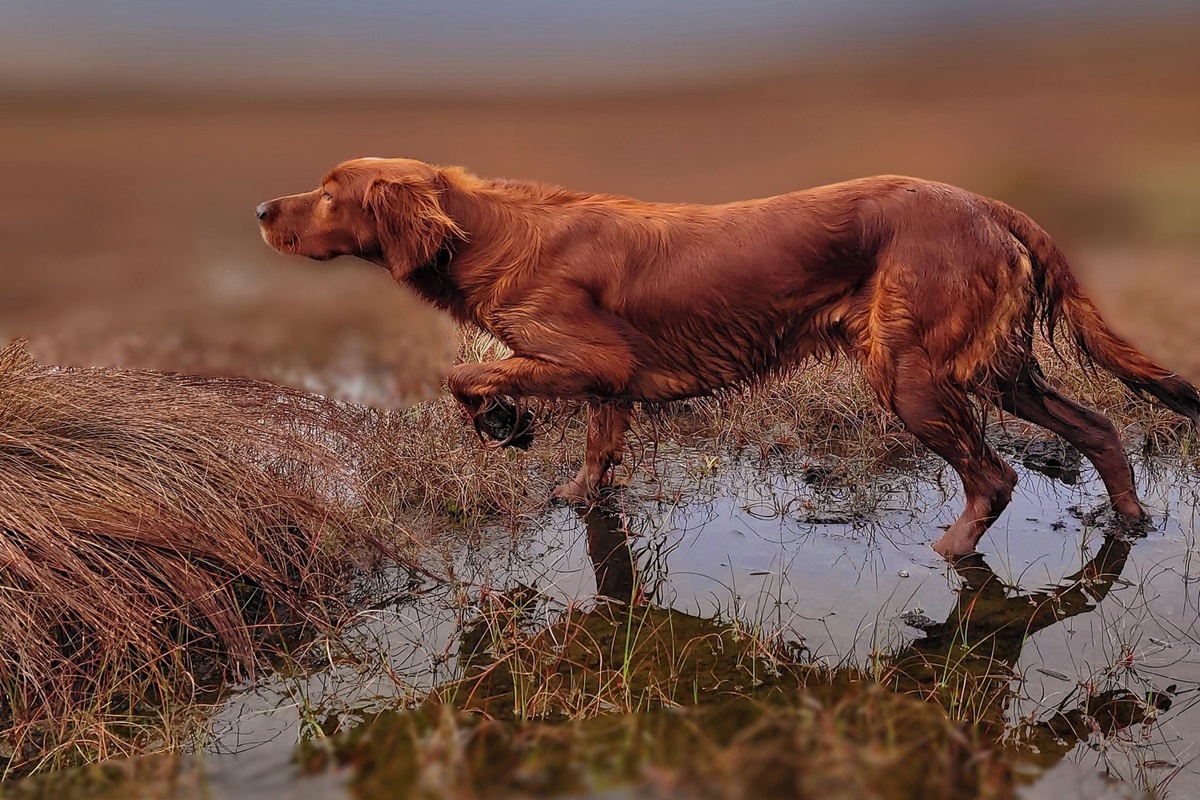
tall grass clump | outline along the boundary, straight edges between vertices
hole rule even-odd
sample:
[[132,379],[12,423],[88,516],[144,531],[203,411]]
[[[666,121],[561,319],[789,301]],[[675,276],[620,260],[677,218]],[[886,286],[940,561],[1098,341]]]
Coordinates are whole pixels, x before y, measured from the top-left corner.
[[337,612],[333,601],[352,567],[351,553],[370,553],[374,520],[355,498],[356,463],[376,445],[365,411],[261,382],[114,369],[64,369],[40,365],[17,342],[0,351],[0,771],[15,774],[172,744],[189,702],[204,697],[227,673],[253,674],[263,661],[263,645],[305,625],[322,624]]
[[[461,405],[447,394],[440,398],[378,416],[378,437],[386,446],[371,451],[378,460],[362,465],[369,476],[370,505],[406,525],[423,529],[444,527],[473,529],[486,524],[500,524],[514,531],[521,530],[545,510],[553,487],[573,475],[584,452],[585,419],[578,403],[530,401],[530,407],[536,414],[534,446],[528,451],[498,447],[479,438]],[[477,329],[462,329],[457,362],[487,362],[512,354],[500,341]]]

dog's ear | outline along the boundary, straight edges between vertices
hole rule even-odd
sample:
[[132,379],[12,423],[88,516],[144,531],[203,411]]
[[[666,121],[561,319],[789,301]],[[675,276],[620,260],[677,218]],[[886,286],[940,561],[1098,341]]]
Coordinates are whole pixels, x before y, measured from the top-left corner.
[[438,190],[432,182],[419,178],[406,178],[399,180],[376,178],[370,183],[363,197],[364,210],[375,218],[381,248],[389,269],[397,280],[403,280],[415,270],[434,259],[439,249],[452,239],[464,235],[456,223],[447,215],[438,200]]

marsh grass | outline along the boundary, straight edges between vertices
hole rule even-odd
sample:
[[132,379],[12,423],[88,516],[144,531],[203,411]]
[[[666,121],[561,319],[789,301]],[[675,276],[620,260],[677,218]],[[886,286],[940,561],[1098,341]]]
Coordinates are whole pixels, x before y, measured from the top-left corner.
[[[847,661],[833,666],[813,662],[800,644],[770,632],[765,625],[719,613],[710,618],[650,605],[636,575],[628,593],[631,602],[591,601],[545,614],[551,599],[528,587],[460,593],[466,619],[457,651],[459,677],[421,696],[407,696],[384,711],[329,710],[301,696],[298,713],[304,718],[298,762],[308,775],[337,770],[363,798],[609,795],[682,797],[945,798],[1013,798],[1029,763],[1049,765],[1083,741],[1116,748],[1121,731],[1152,723],[1156,698],[1140,697],[1112,682],[1071,694],[1052,713],[1011,726],[1005,718],[1021,650],[1035,631],[1087,612],[1121,574],[1130,546],[1110,538],[1081,571],[1044,592],[1016,593],[981,562],[964,565],[959,602],[937,632],[881,651],[872,670]],[[153,778],[175,787],[194,785],[185,765],[162,772],[151,763],[132,763],[19,785],[13,797],[55,797],[74,791],[117,797],[134,782]]]
[[196,378],[147,371],[47,368],[31,360],[19,341],[0,352],[0,744],[4,774],[22,773],[179,743],[194,729],[196,711],[189,703],[211,698],[225,673],[255,674],[265,662],[265,645],[309,627],[321,627],[341,612],[339,597],[351,568],[389,548],[375,536],[377,521],[354,497],[356,466],[376,444],[359,410],[264,382]]
[[[380,415],[375,432],[381,445],[371,449],[372,460],[364,466],[371,506],[411,525],[420,526],[422,535],[446,527],[471,529],[484,524],[501,524],[514,532],[524,529],[531,519],[544,511],[551,489],[571,471],[573,454],[582,452],[584,432],[577,409],[564,404],[547,403],[536,406],[539,422],[536,445],[528,452],[491,446],[476,435],[463,409],[447,394],[439,399]],[[486,334],[462,331],[459,361],[478,361],[504,357],[508,352],[501,343]]]
[[449,526],[471,529],[483,524],[502,524],[515,532],[523,528],[533,517],[543,511],[559,472],[568,466],[574,437],[557,445],[551,440],[529,453],[489,447],[478,438],[456,402],[445,398],[389,414],[380,421],[378,436],[388,445],[376,453],[377,459],[368,466],[369,488],[373,498],[372,506],[395,514],[397,519],[411,523],[423,520],[434,529]]
[[[256,381],[200,378],[144,371],[60,369],[38,365],[16,344],[0,354],[0,543],[4,551],[0,667],[0,742],[10,775],[180,744],[203,724],[197,701],[211,700],[224,672],[255,673],[274,653],[281,664],[310,649],[288,639],[298,630],[334,632],[352,602],[345,582],[353,567],[381,551],[403,559],[419,553],[427,567],[454,577],[423,544],[437,531],[468,532],[500,527],[518,533],[544,512],[551,486],[571,475],[583,450],[584,424],[576,406],[551,403],[538,408],[538,439],[528,453],[484,446],[448,397],[399,411],[376,412]],[[789,645],[752,626],[697,619],[645,605],[633,592],[620,604],[571,609],[556,623],[531,625],[512,602],[484,608],[474,643],[463,642],[461,678],[434,695],[448,703],[521,724],[622,715],[630,718],[714,700],[745,701],[856,676],[850,684],[896,681],[911,668],[873,666],[874,679],[848,664],[838,680],[796,657]],[[633,503],[699,497],[730,457],[758,459],[766,470],[798,471],[854,514],[869,513],[885,493],[870,491],[887,466],[911,467],[926,456],[846,364],[822,364],[749,389],[675,404],[638,414],[626,463],[618,475]],[[1178,451],[1195,460],[1195,436],[1173,414],[1132,399],[1118,382],[1057,360],[1048,349],[1042,355],[1051,379],[1115,419],[1129,445]],[[983,719],[992,720],[1003,693],[989,674],[985,693],[963,657],[943,662],[937,690],[922,696],[943,707],[946,737],[970,737]],[[462,360],[484,360],[505,354],[491,338],[474,333],[463,338]],[[325,732],[317,709],[310,709],[311,730]],[[1022,435],[1046,436],[1028,425]]]
[[559,724],[536,721],[512,722],[492,720],[435,705],[412,714],[384,713],[325,745],[306,748],[305,769],[316,773],[333,765],[354,766],[351,783],[358,797],[610,796],[726,798],[1005,798],[1013,796],[1009,767],[992,753],[974,749],[968,737],[925,703],[862,684],[839,691],[811,691],[769,704],[737,700],[669,710],[662,709],[596,716]]
[[649,605],[631,606],[621,603],[602,603],[590,611],[571,609],[552,625],[525,630],[521,624],[522,609],[489,607],[469,629],[460,652],[465,674],[461,680],[439,688],[434,695],[458,707],[479,711],[491,717],[523,719],[576,719],[603,713],[627,713],[741,697],[761,696],[785,684],[800,685],[822,670],[792,659],[783,643],[747,634],[736,625]]
[[888,688],[850,665],[833,669],[808,661],[801,646],[743,621],[702,617],[638,602],[603,601],[565,608],[545,623],[539,593],[519,587],[507,592],[485,592],[472,604],[477,614],[463,629],[458,654],[460,678],[437,686],[412,710],[344,716],[302,743],[300,762],[309,774],[346,766],[358,797],[571,796],[615,791],[618,795],[687,797],[940,798],[1013,796],[1012,764],[968,725],[948,718],[937,705]]
[[[435,704],[410,712],[381,712],[336,737],[303,743],[297,758],[302,776],[336,773],[354,796],[368,800],[434,798],[523,797],[797,798],[819,800],[850,800],[922,797],[937,800],[1013,798],[1012,770],[994,751],[979,751],[959,727],[947,724],[934,707],[866,684],[836,690],[813,691],[768,705],[745,700],[685,708],[599,716],[564,723],[494,720]],[[52,799],[68,796],[104,798],[145,797],[208,798],[199,763],[169,756],[135,760],[46,776],[14,786],[7,796],[21,800]]]
[[[756,386],[657,407],[642,407],[635,416],[625,462],[615,477],[641,498],[677,502],[718,470],[728,456],[757,458],[765,466],[812,475],[814,484],[837,485],[856,494],[856,513],[868,513],[882,495],[869,489],[887,467],[911,468],[932,456],[880,404],[852,364],[836,361],[794,370]],[[534,445],[528,452],[493,448],[479,441],[457,405],[447,397],[386,416],[384,461],[376,466],[383,497],[377,506],[395,509],[407,524],[427,528],[500,524],[519,531],[544,509],[552,486],[572,476],[584,450],[585,418],[577,404],[548,403],[538,406]],[[1185,420],[1149,400],[1136,398],[1113,377],[1079,364],[1065,347],[1060,351],[1039,340],[1038,355],[1052,384],[1114,420],[1128,448],[1150,453],[1179,453],[1187,463],[1197,459],[1196,435]],[[1036,440],[1057,438],[1047,431],[982,405],[981,420],[1002,439]],[[478,361],[504,357],[508,351],[494,338],[480,331],[463,330],[458,360]]]

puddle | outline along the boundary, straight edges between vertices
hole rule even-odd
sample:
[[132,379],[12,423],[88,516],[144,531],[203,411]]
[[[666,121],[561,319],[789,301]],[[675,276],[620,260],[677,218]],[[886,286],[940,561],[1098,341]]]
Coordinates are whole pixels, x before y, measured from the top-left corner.
[[585,514],[557,507],[518,537],[500,529],[448,536],[431,549],[431,559],[455,578],[443,586],[410,586],[407,576],[381,574],[363,589],[373,602],[334,640],[319,642],[297,657],[304,668],[239,692],[214,712],[210,737],[193,755],[108,766],[111,783],[77,784],[71,794],[97,796],[148,769],[170,775],[168,796],[241,797],[342,797],[361,785],[373,762],[353,755],[333,762],[349,767],[301,777],[294,745],[338,732],[343,742],[368,720],[416,705],[423,696],[469,672],[459,655],[479,644],[479,615],[517,606],[528,630],[549,629],[570,615],[598,614],[600,595],[648,606],[681,626],[736,622],[829,670],[849,665],[919,695],[939,697],[951,716],[969,720],[1032,768],[1051,770],[1042,782],[1025,777],[1022,797],[1063,797],[1053,786],[1102,774],[1175,797],[1200,796],[1200,610],[1195,583],[1200,579],[1200,543],[1197,539],[1200,471],[1149,457],[1135,464],[1143,500],[1154,515],[1155,530],[1135,541],[1105,535],[1104,490],[1090,466],[1054,450],[1018,462],[1020,481],[1012,505],[981,543],[981,555],[949,568],[929,548],[962,504],[953,472],[909,468],[885,473],[868,488],[845,485],[827,471],[736,462],[710,474],[699,474],[674,505],[638,498],[639,486],[629,490],[622,507]]

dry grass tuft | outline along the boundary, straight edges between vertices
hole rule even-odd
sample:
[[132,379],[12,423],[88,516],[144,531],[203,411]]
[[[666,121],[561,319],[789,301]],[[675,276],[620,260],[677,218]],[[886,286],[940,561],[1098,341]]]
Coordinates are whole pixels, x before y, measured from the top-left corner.
[[[411,526],[473,528],[483,524],[502,524],[516,533],[544,511],[553,486],[571,475],[584,451],[584,424],[569,404],[541,404],[535,432],[535,446],[529,451],[494,447],[479,439],[461,406],[447,394],[439,399],[382,415],[378,421],[379,441],[386,444],[373,450],[374,462],[364,466],[364,472],[374,477],[369,486],[372,507],[382,509]],[[462,331],[458,362],[476,362],[506,357],[509,353],[499,341],[485,333],[472,329]]]
[[485,523],[502,524],[514,531],[520,530],[544,509],[559,470],[567,468],[582,450],[581,435],[575,450],[556,442],[562,433],[553,426],[539,425],[539,440],[530,452],[490,447],[479,439],[455,401],[445,398],[386,415],[380,421],[379,436],[388,446],[378,451],[379,459],[369,467],[374,508],[389,509],[408,525],[417,525],[418,518],[435,529],[443,524],[471,530]]
[[[721,446],[741,451],[761,450],[764,456],[775,451],[799,450],[817,453],[831,453],[872,466],[898,448],[909,452],[918,447],[915,440],[878,400],[853,364],[837,361],[826,364],[811,364],[752,388],[671,406],[665,416],[668,431],[674,436],[701,436],[715,440]],[[1055,388],[1110,417],[1120,430],[1127,445],[1157,449],[1185,448],[1187,454],[1194,439],[1189,422],[1150,398],[1138,398],[1117,379],[1068,355],[1062,356],[1045,341],[1038,340],[1035,353]],[[986,404],[980,408],[989,423],[1013,418]],[[1051,436],[1045,430],[1035,436]]]
[[348,552],[368,553],[374,519],[356,502],[354,460],[370,453],[376,441],[363,411],[266,383],[115,369],[62,369],[38,365],[18,342],[0,352],[0,750],[12,772],[135,751],[138,744],[169,738],[171,700],[197,699],[227,665],[252,674],[261,659],[260,643],[305,623],[323,623],[335,610],[330,604],[349,572]]

